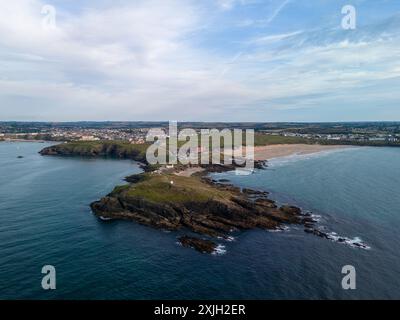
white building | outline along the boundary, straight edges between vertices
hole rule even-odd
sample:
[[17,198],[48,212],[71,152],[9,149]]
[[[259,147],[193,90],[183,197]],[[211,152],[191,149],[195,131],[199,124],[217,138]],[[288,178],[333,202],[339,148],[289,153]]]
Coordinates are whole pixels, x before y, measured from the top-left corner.
[[81,136],[80,140],[83,141],[95,141],[100,139],[94,136]]

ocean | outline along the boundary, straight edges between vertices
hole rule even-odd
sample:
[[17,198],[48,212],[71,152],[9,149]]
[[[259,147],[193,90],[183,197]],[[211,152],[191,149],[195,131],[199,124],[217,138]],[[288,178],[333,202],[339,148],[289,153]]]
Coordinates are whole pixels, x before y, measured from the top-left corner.
[[[319,218],[318,226],[348,239],[348,243],[340,243],[305,233],[302,228],[293,225],[283,232],[270,232],[263,230],[252,230],[234,233],[232,241],[218,240],[221,249],[218,255],[205,255],[177,245],[177,238],[183,232],[164,232],[126,221],[100,221],[90,211],[89,204],[110,192],[116,184],[124,184],[123,177],[140,171],[137,163],[125,160],[43,157],[37,153],[49,143],[1,142],[0,150],[0,299],[400,299],[400,199],[398,195],[400,184],[400,148],[373,148],[367,147],[338,150],[303,156],[294,156],[272,160],[266,170],[259,170],[251,176],[237,176],[233,173],[215,174],[214,179],[228,179],[237,185],[270,191],[271,198],[281,203],[295,204]],[[52,265],[56,268],[57,290],[44,291],[41,286],[43,265]],[[353,265],[356,271],[356,290],[343,290],[341,284],[343,276],[342,267],[346,265]],[[360,249],[351,245],[352,241],[365,243],[370,249]]]

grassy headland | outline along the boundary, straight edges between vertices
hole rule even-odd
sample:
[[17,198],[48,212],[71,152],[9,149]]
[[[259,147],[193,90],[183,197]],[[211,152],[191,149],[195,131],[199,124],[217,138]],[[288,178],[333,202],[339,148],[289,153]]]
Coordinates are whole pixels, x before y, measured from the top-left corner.
[[[209,178],[198,176],[185,177],[170,174],[151,172],[128,177],[128,180],[137,182],[117,187],[109,195],[91,204],[92,211],[98,216],[104,218],[132,220],[152,227],[170,230],[186,229],[192,232],[211,237],[221,237],[226,238],[231,231],[256,228],[269,229],[279,229],[283,223],[305,224],[314,222],[310,217],[302,214],[299,208],[286,206],[278,207],[274,201],[268,199],[267,192],[246,189],[242,190],[232,185],[212,182]],[[198,239],[192,242],[194,246],[204,244],[215,246],[213,242],[206,242]]]
[[43,155],[75,156],[92,157],[109,157],[123,159],[130,159],[145,162],[146,152],[148,145],[144,144],[132,144],[128,142],[118,141],[77,141],[75,142],[69,142],[45,148],[39,152]]

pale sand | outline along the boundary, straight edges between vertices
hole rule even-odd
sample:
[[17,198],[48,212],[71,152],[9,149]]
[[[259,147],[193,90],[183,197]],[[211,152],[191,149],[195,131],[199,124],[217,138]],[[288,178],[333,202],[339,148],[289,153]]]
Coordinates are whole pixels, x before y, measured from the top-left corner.
[[204,171],[204,169],[200,167],[190,167],[192,168],[188,168],[183,171],[182,171],[175,173],[178,177],[179,176],[189,177],[196,173]]
[[[255,161],[269,160],[275,158],[283,157],[293,155],[303,155],[312,154],[325,151],[348,148],[350,148],[353,146],[343,145],[319,145],[297,144],[281,144],[277,145],[272,145],[255,147],[254,150]],[[182,171],[174,173],[179,176],[189,177],[196,173],[204,171],[204,169],[199,167],[191,167]]]
[[319,145],[297,144],[281,144],[279,145],[272,145],[255,147],[255,160],[269,160],[275,158],[283,157],[293,155],[303,155],[316,153],[331,150],[346,148],[351,148],[351,146],[341,145]]

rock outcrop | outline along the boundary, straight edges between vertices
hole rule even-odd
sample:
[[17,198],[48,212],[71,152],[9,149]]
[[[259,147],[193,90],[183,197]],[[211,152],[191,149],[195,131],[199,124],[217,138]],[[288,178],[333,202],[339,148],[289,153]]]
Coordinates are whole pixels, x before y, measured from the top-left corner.
[[[278,208],[274,201],[267,199],[265,193],[247,190],[245,194],[237,188],[228,185],[214,184],[197,177],[179,177],[151,174],[145,173],[127,178],[134,184],[117,188],[110,194],[98,201],[91,204],[92,211],[99,217],[107,218],[132,220],[145,225],[157,228],[171,230],[187,229],[192,232],[213,237],[220,237],[227,238],[229,233],[235,230],[240,230],[258,228],[275,230],[280,229],[282,224],[302,224],[304,217],[299,208],[286,206]],[[168,185],[168,181],[174,179],[174,185]],[[259,196],[256,198],[250,198],[249,194]],[[160,190],[164,194],[159,194]]]
[[214,253],[217,247],[216,243],[210,240],[208,240],[192,237],[187,236],[183,236],[178,239],[179,242],[185,247],[193,248],[198,251],[202,253],[206,253],[210,254]]

